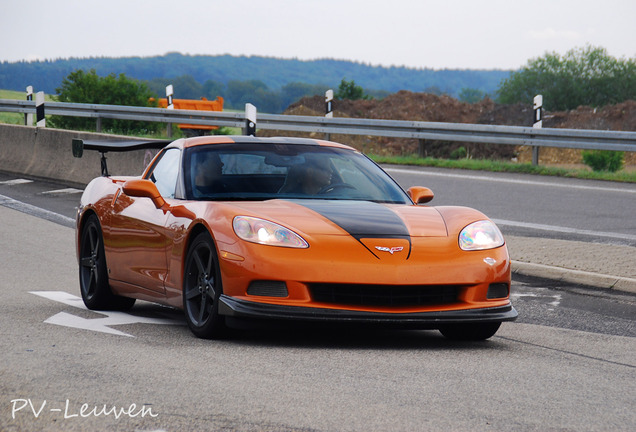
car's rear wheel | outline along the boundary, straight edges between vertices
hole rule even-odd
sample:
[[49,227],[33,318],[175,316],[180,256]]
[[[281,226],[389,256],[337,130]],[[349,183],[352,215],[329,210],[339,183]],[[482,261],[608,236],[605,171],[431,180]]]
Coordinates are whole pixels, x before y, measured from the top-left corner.
[[186,257],[183,290],[183,306],[189,328],[197,337],[209,339],[222,337],[226,332],[225,319],[219,315],[218,308],[219,299],[222,291],[222,285],[216,249],[209,233],[203,232],[196,236],[190,246]]
[[135,299],[114,295],[110,289],[101,228],[97,215],[92,214],[88,218],[83,227],[80,238],[79,259],[79,274],[81,295],[86,307],[92,310],[128,310],[135,304]]
[[502,323],[499,322],[494,322],[490,323],[481,323],[459,324],[449,324],[444,326],[439,329],[442,335],[449,339],[453,340],[476,341],[488,339],[496,333]]

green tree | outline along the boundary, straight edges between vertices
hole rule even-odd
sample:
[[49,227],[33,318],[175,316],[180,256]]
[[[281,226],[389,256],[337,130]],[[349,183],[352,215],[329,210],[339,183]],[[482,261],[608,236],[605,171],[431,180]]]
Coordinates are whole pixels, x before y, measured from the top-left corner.
[[224,84],[213,80],[206,80],[202,87],[203,95],[210,100],[214,100],[219,96],[224,97],[226,91]]
[[250,103],[256,106],[259,112],[272,113],[277,113],[281,112],[281,100],[279,91],[270,91],[267,85],[259,80],[254,80],[242,81],[234,80],[227,83],[227,98],[224,106],[235,109],[243,110],[246,103]]
[[[93,68],[88,72],[81,70],[77,70],[68,75],[63,81],[61,87],[56,89],[57,94],[56,99],[61,102],[135,106],[153,106],[149,99],[156,96],[148,88],[146,84],[138,81],[126,78],[124,74],[117,75],[111,74],[105,77],[100,77]],[[124,134],[137,133],[149,133],[156,132],[159,128],[159,123],[109,119],[102,119],[102,130]],[[64,116],[52,116],[51,123],[54,127],[74,130],[91,130],[95,128],[95,119],[80,118]]]
[[472,88],[462,88],[458,96],[460,101],[472,104],[478,102],[482,100],[486,97],[486,93],[480,90]]
[[204,96],[203,92],[202,85],[198,82],[190,75],[183,75],[170,80],[173,85],[174,91],[174,98],[187,99],[195,99],[197,100]]
[[258,107],[254,100],[254,95],[257,91],[261,93],[267,92],[269,90],[266,84],[259,80],[252,80],[246,81],[232,80],[227,83],[227,96],[228,104],[238,109],[243,109],[246,102],[247,103],[252,103]]
[[424,89],[423,92],[426,93],[435,95],[440,96],[444,95],[445,93],[440,87],[436,85],[431,85],[433,86],[429,86]]
[[175,99],[199,99],[206,94],[202,85],[190,75],[183,75],[178,77],[168,78],[155,78],[147,82],[147,84],[151,92],[156,93],[161,98],[165,98],[166,94],[165,89],[169,84],[173,84],[174,96]]
[[570,50],[563,57],[556,53],[547,53],[542,57],[530,60],[528,64],[519,71],[511,73],[510,77],[502,81],[497,91],[498,102],[507,104],[518,103],[531,103],[535,95],[542,94],[544,98],[544,108],[551,110],[562,110],[573,109],[582,105],[597,107],[620,102],[630,99],[636,99],[636,59],[617,59],[609,55],[604,48],[588,46],[584,48]]
[[281,102],[284,109],[293,103],[298,101],[305,96],[324,95],[328,87],[324,85],[318,85],[299,82],[293,82],[283,86],[280,91]]
[[343,100],[348,99],[348,100],[369,99],[370,97],[364,93],[363,87],[356,85],[354,80],[347,81],[343,77],[339,86],[338,90],[334,96],[337,99]]

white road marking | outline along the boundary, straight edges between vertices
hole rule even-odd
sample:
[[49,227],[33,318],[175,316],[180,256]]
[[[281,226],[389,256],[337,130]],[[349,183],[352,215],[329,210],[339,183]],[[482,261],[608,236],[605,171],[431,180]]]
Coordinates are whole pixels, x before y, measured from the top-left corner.
[[[391,172],[407,174],[414,174],[424,176],[430,176],[445,177],[493,182],[518,184],[547,187],[559,187],[572,189],[591,190],[619,193],[636,193],[636,189],[631,189],[609,188],[593,186],[562,184],[529,180],[510,179],[464,174],[433,172],[396,168],[386,168],[386,172]],[[588,230],[542,224],[514,221],[499,219],[492,219],[498,225],[525,228],[536,230],[564,233],[624,240],[636,241],[636,235]]]
[[545,294],[529,293],[511,293],[509,298],[513,301],[523,297],[527,297],[541,299],[547,299],[552,300],[547,303],[551,307],[547,310],[553,310],[559,306],[563,296],[559,293],[551,293],[544,289],[542,290]]
[[[129,337],[134,337],[133,335],[125,333],[109,327],[112,326],[141,323],[146,324],[173,325],[182,325],[182,323],[171,319],[159,318],[151,318],[135,316],[128,313],[115,311],[92,311],[107,316],[103,318],[87,319],[61,311],[43,322],[67,327],[82,329]],[[88,310],[84,304],[81,298],[62,291],[31,291],[30,293],[36,295],[83,310]]]
[[42,195],[46,195],[61,194],[59,195],[66,194],[71,194],[82,193],[83,191],[79,189],[73,188],[63,188],[65,189],[61,189],[48,191],[41,192]]
[[636,241],[636,235],[632,235],[628,234],[585,230],[567,227],[556,226],[541,224],[530,223],[498,219],[492,219],[498,225],[525,228],[536,230],[556,232],[589,236],[603,237],[624,240],[629,240]]
[[496,177],[471,175],[465,174],[434,172],[413,170],[398,168],[385,168],[385,171],[392,173],[412,174],[426,176],[456,178],[473,181],[473,180],[493,182],[548,187],[558,187],[570,189],[591,190],[606,192],[636,194],[636,189],[613,188],[607,187],[565,184],[528,180],[502,178]]
[[2,185],[6,185],[10,186],[22,184],[30,183],[34,182],[32,180],[22,179],[16,179],[12,180],[0,181],[1,186]]
[[61,224],[65,226],[75,226],[75,219],[52,212],[27,203],[22,202],[0,194],[0,205],[40,218]]

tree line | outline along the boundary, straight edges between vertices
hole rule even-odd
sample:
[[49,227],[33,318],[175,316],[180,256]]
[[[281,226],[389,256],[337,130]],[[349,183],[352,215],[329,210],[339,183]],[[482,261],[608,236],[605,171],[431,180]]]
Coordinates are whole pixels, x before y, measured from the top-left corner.
[[513,73],[501,83],[496,93],[497,101],[504,104],[529,103],[538,94],[542,94],[545,110],[558,111],[574,109],[580,106],[600,107],[605,105],[614,104],[627,100],[636,100],[636,58],[618,59],[608,54],[606,48],[589,46],[581,48],[575,48],[562,55],[553,52],[529,61],[521,70]]
[[[23,91],[28,84],[50,95],[71,72],[82,69],[86,71],[95,70],[100,77],[114,72],[138,80],[151,83],[156,79],[186,79],[203,87],[203,92],[193,94],[191,98],[214,97],[219,94],[205,94],[207,82],[216,83],[230,93],[229,84],[236,82],[250,83],[262,92],[281,93],[281,106],[286,104],[287,85],[301,83],[335,89],[343,77],[353,79],[369,93],[380,91],[391,93],[403,90],[415,92],[439,92],[457,97],[463,88],[473,88],[486,93],[493,93],[502,79],[508,76],[509,71],[497,70],[437,70],[425,68],[409,68],[402,66],[376,66],[359,62],[331,59],[305,60],[252,56],[239,56],[223,55],[215,56],[185,55],[177,53],[169,53],[163,56],[115,58],[75,58],[40,61],[0,62],[0,88]],[[183,91],[186,96],[190,90],[184,81]],[[164,96],[165,90],[158,88],[157,95]],[[221,95],[232,101],[232,95]]]
[[[571,50],[562,56],[556,53],[547,53],[541,57],[529,60],[526,66],[503,79],[493,95],[497,102],[506,104],[519,103],[529,104],[535,95],[542,94],[544,98],[544,107],[548,110],[568,110],[583,105],[598,107],[636,98],[636,59],[617,59],[609,55],[604,48],[588,46]],[[209,79],[200,84],[193,76],[185,75],[174,78],[156,78],[149,81],[130,79],[123,74],[100,77],[94,69],[87,72],[80,69],[69,74],[55,90],[59,101],[127,105],[148,105],[150,98],[164,97],[166,84],[172,84],[175,89],[175,98],[197,99],[203,96],[211,100],[221,95],[225,100],[225,107],[243,109],[247,102],[255,104],[261,112],[278,113],[304,96],[323,95],[328,87],[324,85],[294,82],[283,85],[279,90],[271,90],[264,81],[256,80],[240,81],[231,79],[227,84]],[[341,79],[336,98],[345,99],[354,99],[386,96],[387,92],[367,90],[353,80]],[[467,102],[475,102],[489,95],[481,90],[472,88],[463,88],[459,98]],[[54,121],[59,127],[74,127],[68,121],[86,121],[59,118]],[[140,125],[123,127],[114,124],[114,129],[124,131],[129,127],[138,128]],[[429,92],[439,92],[439,88],[431,88]]]

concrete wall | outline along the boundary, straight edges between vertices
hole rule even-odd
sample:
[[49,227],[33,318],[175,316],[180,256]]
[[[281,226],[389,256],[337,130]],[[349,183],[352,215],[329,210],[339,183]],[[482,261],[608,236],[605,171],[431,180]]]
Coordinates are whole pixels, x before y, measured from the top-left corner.
[[[17,175],[56,180],[75,186],[83,187],[92,179],[101,175],[100,153],[95,151],[85,151],[82,158],[75,158],[72,154],[72,138],[91,139],[131,139],[126,137],[85,132],[81,132],[13,125],[0,124],[0,171]],[[153,150],[141,150],[130,152],[111,152],[106,154],[108,165],[109,175],[140,175],[157,151]]]

